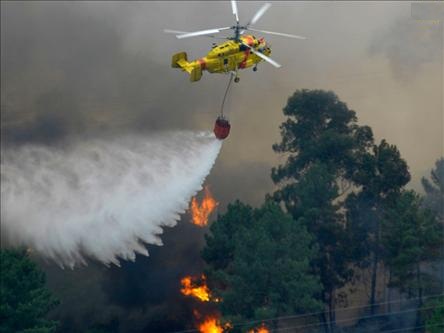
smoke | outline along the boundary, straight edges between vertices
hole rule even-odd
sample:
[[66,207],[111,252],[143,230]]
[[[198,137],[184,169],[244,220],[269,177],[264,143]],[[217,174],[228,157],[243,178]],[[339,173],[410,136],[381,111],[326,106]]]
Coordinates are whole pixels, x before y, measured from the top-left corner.
[[426,65],[431,63],[440,64],[442,61],[442,54],[443,46],[442,42],[443,36],[443,31],[440,25],[436,24],[432,24],[427,21],[415,20],[411,18],[399,18],[393,22],[391,26],[385,29],[375,36],[369,47],[370,55],[384,55],[388,60],[395,78],[402,82],[409,80],[417,76],[419,71]]
[[77,264],[86,264],[85,257],[89,257],[107,264],[113,263],[119,266],[119,259],[134,260],[137,253],[148,255],[144,243],[162,245],[159,235],[163,226],[174,226],[187,208],[191,196],[201,189],[204,180],[213,165],[221,147],[221,142],[208,132],[168,132],[150,136],[130,135],[108,139],[90,139],[72,143],[67,146],[51,147],[29,144],[13,149],[3,149],[1,159],[1,204],[2,236],[12,245],[23,245],[47,258],[54,260],[61,265],[73,267]]

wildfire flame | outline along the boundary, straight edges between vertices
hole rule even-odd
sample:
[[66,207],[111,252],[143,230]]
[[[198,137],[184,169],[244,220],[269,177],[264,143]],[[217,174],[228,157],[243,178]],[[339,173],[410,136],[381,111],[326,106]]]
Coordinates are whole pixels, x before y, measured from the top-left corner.
[[218,204],[207,187],[204,188],[205,195],[200,205],[195,197],[193,197],[191,203],[191,207],[192,223],[202,227],[207,225],[209,216],[214,210]]
[[217,319],[216,317],[210,316],[211,317],[207,317],[207,318],[203,323],[199,324],[198,328],[200,333],[223,333],[224,331],[224,327],[218,324]]
[[263,322],[262,325],[258,327],[248,331],[248,333],[268,333],[270,332]]
[[262,323],[260,327],[253,329],[249,331],[247,332],[249,333],[269,333],[269,331],[267,327],[266,327],[264,323]]
[[204,274],[203,273],[201,277],[202,285],[197,285],[193,283],[193,279],[191,276],[187,276],[181,279],[182,288],[181,291],[182,294],[188,296],[193,296],[204,302],[210,301],[210,291],[207,285],[206,284],[206,278]]

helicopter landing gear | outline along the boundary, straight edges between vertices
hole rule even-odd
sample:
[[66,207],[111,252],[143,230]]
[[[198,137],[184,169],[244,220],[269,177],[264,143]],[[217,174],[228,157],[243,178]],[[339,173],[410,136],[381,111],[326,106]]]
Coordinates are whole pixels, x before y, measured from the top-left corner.
[[254,72],[258,71],[257,70],[257,66],[254,66],[253,69]]
[[237,71],[233,71],[229,72],[231,73],[231,76],[230,81],[233,80],[234,77],[234,82],[236,82],[236,83],[240,81],[240,77],[238,75],[238,71],[236,70]]

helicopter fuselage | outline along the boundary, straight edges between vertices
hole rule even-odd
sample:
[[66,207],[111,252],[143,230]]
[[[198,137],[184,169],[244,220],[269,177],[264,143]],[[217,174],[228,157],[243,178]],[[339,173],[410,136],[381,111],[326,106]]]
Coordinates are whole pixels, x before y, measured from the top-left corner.
[[202,72],[206,70],[211,73],[222,73],[237,72],[238,70],[254,66],[262,60],[262,58],[253,53],[249,48],[241,43],[244,43],[267,56],[271,54],[271,50],[263,38],[257,39],[251,35],[241,35],[238,41],[234,40],[230,40],[220,44],[213,46],[212,50],[205,56],[190,62],[187,61],[187,57],[184,51],[173,56],[172,63],[172,67],[179,68],[189,73],[191,81],[197,81],[201,78]]

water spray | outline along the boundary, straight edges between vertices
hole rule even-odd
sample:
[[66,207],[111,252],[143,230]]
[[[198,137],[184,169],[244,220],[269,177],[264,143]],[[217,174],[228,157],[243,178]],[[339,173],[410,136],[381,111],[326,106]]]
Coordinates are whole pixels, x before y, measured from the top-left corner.
[[110,140],[100,139],[88,140],[65,147],[53,148],[35,145],[25,145],[17,149],[2,149],[1,164],[1,224],[2,240],[13,246],[24,246],[46,258],[54,260],[62,266],[74,267],[79,264],[86,264],[85,258],[92,258],[107,264],[119,264],[119,259],[134,260],[137,253],[147,255],[146,244],[163,245],[159,236],[164,226],[174,226],[188,207],[191,197],[201,190],[205,178],[209,173],[221,148],[222,141],[216,139],[212,133],[173,132],[149,136],[135,136],[117,137]]

